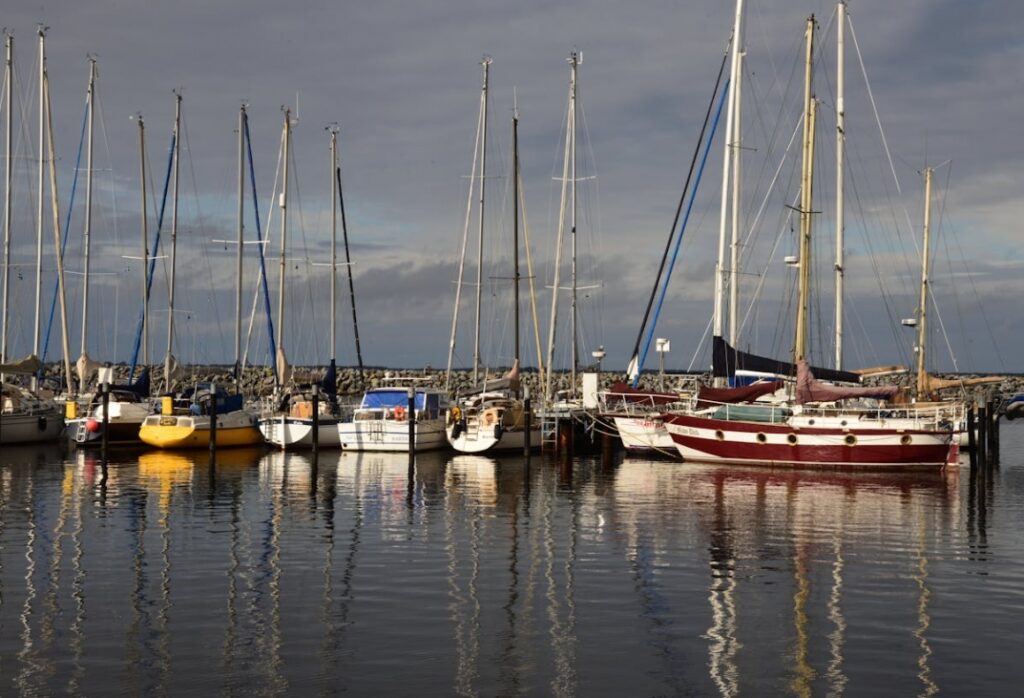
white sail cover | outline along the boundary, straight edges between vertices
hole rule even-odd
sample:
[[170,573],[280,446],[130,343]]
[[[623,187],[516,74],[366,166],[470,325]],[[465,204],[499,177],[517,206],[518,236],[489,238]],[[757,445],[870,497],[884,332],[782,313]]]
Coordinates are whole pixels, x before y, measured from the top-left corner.
[[102,363],[94,361],[89,357],[87,353],[83,352],[76,362],[76,374],[80,382],[87,383],[97,373],[99,369],[103,367]]

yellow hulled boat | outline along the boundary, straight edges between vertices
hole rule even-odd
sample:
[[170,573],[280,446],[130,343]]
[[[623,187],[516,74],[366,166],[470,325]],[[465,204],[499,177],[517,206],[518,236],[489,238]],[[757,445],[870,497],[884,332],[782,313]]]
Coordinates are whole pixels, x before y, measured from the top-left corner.
[[[142,442],[157,448],[174,449],[208,448],[210,444],[211,424],[209,391],[202,393],[197,390],[195,399],[181,401],[189,404],[176,406],[170,396],[163,397],[161,414],[147,417],[140,428],[139,437]],[[243,408],[241,395],[230,396],[218,391],[217,398],[217,447],[251,446],[263,443],[263,437],[259,429],[256,415]]]

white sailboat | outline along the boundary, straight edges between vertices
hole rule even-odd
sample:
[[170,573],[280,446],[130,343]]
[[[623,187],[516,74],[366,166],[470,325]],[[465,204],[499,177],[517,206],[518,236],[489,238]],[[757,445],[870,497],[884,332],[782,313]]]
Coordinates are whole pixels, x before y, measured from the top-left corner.
[[[312,448],[316,436],[318,447],[337,448],[343,444],[339,431],[345,428],[336,397],[336,348],[337,252],[337,215],[338,183],[337,128],[331,127],[330,132],[331,166],[330,170],[332,226],[330,304],[330,358],[323,385],[311,388],[318,391],[318,399],[314,402],[311,395],[292,395],[288,401],[288,411],[262,417],[260,421],[260,429],[266,441],[283,449],[291,447]],[[283,328],[283,318],[279,316],[279,328]],[[314,408],[317,412],[315,420],[313,413]],[[287,181],[283,189],[287,193]],[[283,303],[278,309],[283,312]],[[286,149],[285,160],[289,156]]]
[[[450,446],[460,453],[478,453],[506,450],[523,450],[529,440],[531,447],[540,447],[540,425],[530,412],[521,396],[519,376],[520,364],[520,346],[519,195],[518,112],[513,113],[513,164],[514,254],[514,364],[505,377],[496,381],[484,380],[482,386],[457,401],[448,412],[446,436]],[[479,124],[482,130],[484,147],[481,152],[480,201],[480,220],[478,252],[476,315],[477,319],[474,350],[474,385],[478,385],[481,296],[484,226],[483,210],[486,173],[486,161],[487,95],[490,58],[483,60],[484,77]],[[457,322],[459,298],[457,293],[453,322],[450,350],[454,349],[455,326]],[[460,263],[459,288],[462,281],[462,267]],[[449,356],[449,372],[451,363],[451,350]]]
[[[37,378],[42,368],[39,358],[39,323],[41,294],[43,234],[42,222],[44,194],[42,186],[45,168],[43,162],[44,152],[50,153],[50,178],[60,299],[61,304],[65,376],[70,382],[63,266],[61,255],[59,217],[57,209],[56,176],[53,152],[52,119],[49,119],[48,84],[45,57],[45,32],[39,29],[40,84],[39,89],[39,184],[36,273],[37,296],[35,334],[33,354],[19,361],[8,363],[7,346],[9,319],[9,304],[12,171],[14,155],[12,150],[13,36],[5,34],[5,109],[6,143],[3,300],[0,316],[3,328],[0,338],[0,444],[52,441],[59,438],[64,428],[61,411],[53,401],[40,396]],[[15,375],[31,376],[31,390],[6,382],[7,377]]]

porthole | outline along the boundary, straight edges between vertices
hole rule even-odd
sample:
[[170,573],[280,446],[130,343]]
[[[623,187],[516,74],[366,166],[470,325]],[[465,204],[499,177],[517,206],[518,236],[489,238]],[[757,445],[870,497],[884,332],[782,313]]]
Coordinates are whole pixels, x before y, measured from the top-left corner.
[[847,446],[852,446],[856,445],[857,441],[856,436],[852,434],[847,434],[844,441]]
[[716,430],[715,434],[715,438],[720,441],[723,441],[725,437],[724,432],[720,430]]
[[809,419],[808,424],[813,426],[815,424],[815,420],[812,418],[813,419]]
[[787,442],[791,445],[796,445],[797,443],[797,435],[792,433],[787,435]]
[[763,444],[767,442],[767,438],[765,434],[763,433],[759,433],[756,435],[756,439],[759,443]]
[[848,423],[846,419],[842,420],[840,424],[844,427],[848,425]]
[[912,444],[912,438],[910,434],[905,434],[901,436],[900,441],[901,445],[906,446]]

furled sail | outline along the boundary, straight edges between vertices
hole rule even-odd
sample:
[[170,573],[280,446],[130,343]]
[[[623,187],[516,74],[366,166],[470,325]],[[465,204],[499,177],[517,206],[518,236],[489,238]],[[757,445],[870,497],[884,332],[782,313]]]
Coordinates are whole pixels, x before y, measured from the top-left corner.
[[[748,370],[782,376],[793,376],[796,372],[791,362],[785,362],[740,351],[732,347],[722,337],[714,337],[712,354],[713,366],[713,377],[733,377],[737,370]],[[812,367],[814,374],[824,380],[839,382],[860,383],[860,376],[856,373],[816,367]]]
[[829,402],[838,400],[862,397],[881,399],[891,399],[899,393],[899,386],[855,387],[843,387],[819,383],[806,361],[800,360],[797,365],[797,381],[796,398],[797,404],[804,404],[810,402]]
[[760,397],[771,394],[783,387],[783,381],[757,382],[747,386],[731,388],[716,388],[705,386],[701,386],[698,392],[697,408],[699,409],[722,403],[734,404],[744,402],[752,402]]
[[14,374],[31,375],[36,373],[42,368],[42,364],[38,357],[33,354],[17,361],[0,364],[0,373],[7,374]]

